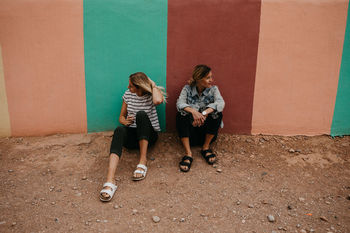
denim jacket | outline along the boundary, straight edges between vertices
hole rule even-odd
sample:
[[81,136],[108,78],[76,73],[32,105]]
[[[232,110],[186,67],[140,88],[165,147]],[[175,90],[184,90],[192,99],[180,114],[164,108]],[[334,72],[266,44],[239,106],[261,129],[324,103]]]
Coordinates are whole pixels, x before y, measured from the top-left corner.
[[189,107],[201,112],[210,107],[215,110],[212,114],[213,118],[217,118],[217,113],[223,111],[225,103],[221,95],[217,86],[213,86],[209,88],[206,88],[202,93],[200,97],[198,93],[196,86],[185,85],[181,92],[176,105],[179,112],[183,115],[187,115],[188,113],[182,109]]

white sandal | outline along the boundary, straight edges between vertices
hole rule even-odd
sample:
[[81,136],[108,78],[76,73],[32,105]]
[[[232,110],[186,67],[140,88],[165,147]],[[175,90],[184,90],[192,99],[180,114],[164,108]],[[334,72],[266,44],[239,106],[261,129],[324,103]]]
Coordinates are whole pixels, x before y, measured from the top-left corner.
[[[135,171],[134,170],[133,180],[136,181],[143,180],[146,176],[147,172],[147,168],[146,166],[142,164],[138,164]],[[141,174],[141,176],[139,177],[134,176],[137,174]],[[143,170],[138,170],[138,168],[140,168]]]
[[[109,201],[113,198],[114,194],[117,189],[117,185],[112,184],[114,183],[107,182],[105,184],[104,182],[103,188],[100,192],[100,200],[104,202],[108,202]],[[105,193],[109,195],[109,197],[107,198],[103,197],[102,193],[103,194]],[[106,187],[108,187],[111,189],[106,189]]]

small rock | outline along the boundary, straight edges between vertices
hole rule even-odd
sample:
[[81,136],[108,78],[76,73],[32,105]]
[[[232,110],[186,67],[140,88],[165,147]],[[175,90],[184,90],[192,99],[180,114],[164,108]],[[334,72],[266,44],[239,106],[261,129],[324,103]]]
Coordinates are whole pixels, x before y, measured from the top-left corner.
[[107,220],[103,220],[104,223],[107,223],[109,221]]
[[301,197],[297,198],[300,199],[298,200],[302,202],[305,201],[305,198]]
[[57,218],[53,219],[56,221],[54,222],[59,222],[59,219]]
[[215,164],[213,164],[213,168],[217,168],[217,165]]
[[291,149],[289,149],[290,154],[291,153],[295,153],[295,151],[292,147]]
[[275,222],[275,219],[273,215],[268,215],[267,217],[269,222]]
[[15,172],[11,169],[7,171],[10,173]]
[[328,219],[326,217],[322,216],[321,215],[320,220],[327,222],[328,222]]
[[52,206],[53,205],[57,204],[55,202],[51,202]]
[[156,159],[153,157],[151,157],[150,160],[153,161]]
[[309,232],[315,232],[315,230],[314,229],[310,229]]
[[79,189],[78,188],[74,186],[72,189],[75,190]]
[[120,206],[116,205],[115,204],[114,209],[118,209],[119,207]]
[[278,227],[278,230],[283,230],[283,227],[279,226],[281,227]]
[[11,226],[15,226],[17,223],[16,222],[12,222]]
[[270,233],[279,233],[277,231],[273,231]]
[[88,178],[85,176],[84,176],[80,179],[85,180]]
[[238,205],[242,204],[240,203],[242,202],[238,200],[236,203]]
[[5,224],[7,222],[5,221],[0,221],[0,225]]
[[243,223],[245,223],[247,221],[243,219],[242,222]]
[[264,176],[268,174],[267,172],[262,172],[261,176]]
[[253,204],[249,204],[248,207],[250,208],[254,208],[254,205]]
[[222,168],[221,170],[220,168],[216,170],[219,174],[220,173],[222,172]]
[[83,194],[79,192],[74,195],[78,197],[82,195]]
[[349,194],[346,199],[349,200],[350,200],[350,194]]
[[153,216],[152,218],[153,222],[157,223],[160,222],[160,217],[156,216]]
[[98,219],[95,221],[98,222],[98,223],[102,221]]
[[173,222],[175,222],[177,219],[178,218],[173,218]]
[[87,221],[86,220],[85,225],[89,225],[91,224]]
[[326,201],[324,202],[328,205],[332,204],[328,201]]
[[288,210],[292,210],[292,206],[290,205],[288,205],[287,208]]
[[133,215],[137,214],[138,211],[135,209],[132,210],[133,214]]
[[185,222],[185,218],[181,218],[180,221],[181,222]]
[[301,228],[300,233],[307,233],[307,231],[303,229],[302,230]]

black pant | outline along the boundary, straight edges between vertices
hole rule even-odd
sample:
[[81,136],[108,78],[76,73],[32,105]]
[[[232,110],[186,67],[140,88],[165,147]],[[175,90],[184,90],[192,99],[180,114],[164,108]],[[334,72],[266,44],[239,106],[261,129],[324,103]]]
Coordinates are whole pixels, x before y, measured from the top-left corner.
[[202,146],[204,143],[206,134],[210,134],[214,135],[214,137],[211,142],[215,141],[217,137],[218,131],[223,117],[222,113],[217,113],[216,115],[218,116],[215,120],[210,113],[204,123],[205,124],[200,127],[195,127],[192,125],[193,119],[192,115],[188,114],[184,116],[179,112],[177,112],[176,119],[176,127],[180,138],[189,137],[190,143],[190,145],[195,146],[197,145]]
[[137,127],[133,128],[124,126],[119,126],[115,129],[110,149],[110,153],[114,153],[121,157],[122,153],[122,146],[123,146],[129,149],[134,149],[139,148],[139,141],[143,139],[147,140],[149,142],[148,146],[154,145],[158,138],[158,133],[154,129],[147,114],[143,111],[139,111],[136,115],[136,123]]

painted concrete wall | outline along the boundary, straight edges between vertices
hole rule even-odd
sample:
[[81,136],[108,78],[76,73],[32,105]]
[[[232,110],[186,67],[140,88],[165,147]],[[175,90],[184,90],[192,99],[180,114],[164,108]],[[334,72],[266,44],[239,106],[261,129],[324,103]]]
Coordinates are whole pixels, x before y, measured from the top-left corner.
[[175,103],[180,90],[190,77],[195,64],[206,64],[212,67],[215,80],[226,102],[224,113],[225,132],[244,134],[316,135],[321,134],[341,135],[350,134],[350,33],[348,0],[291,0],[287,1],[257,0],[252,1],[240,0],[231,1],[195,0],[188,1],[176,0],[122,0],[118,1],[96,0],[36,0],[32,1],[18,0],[1,0],[0,7],[0,136],[39,135],[59,133],[94,132],[114,129],[117,124],[123,94],[127,87],[128,77],[132,72],[143,71],[158,83],[166,88],[169,95],[168,103],[158,108],[162,130],[175,130]]

